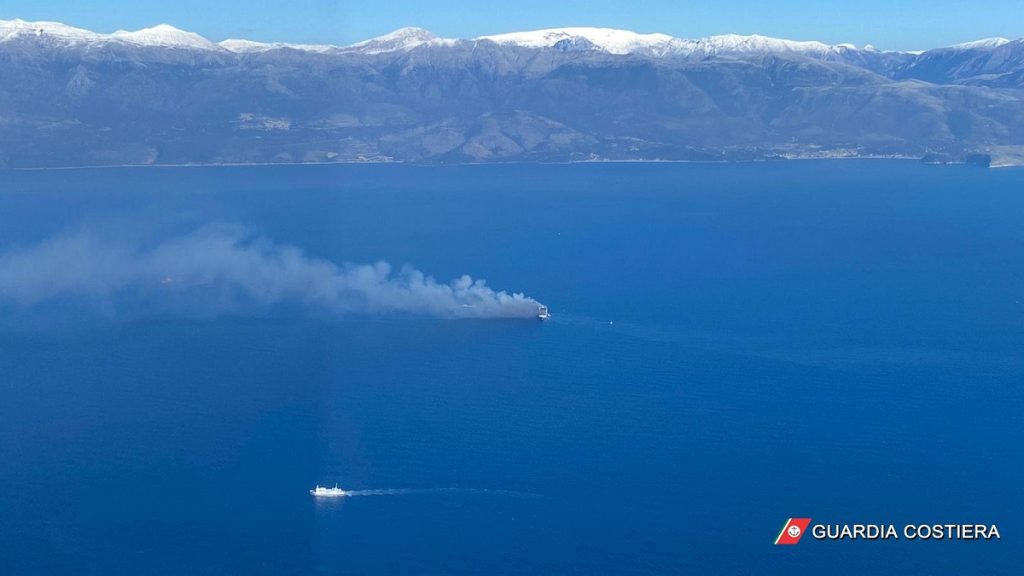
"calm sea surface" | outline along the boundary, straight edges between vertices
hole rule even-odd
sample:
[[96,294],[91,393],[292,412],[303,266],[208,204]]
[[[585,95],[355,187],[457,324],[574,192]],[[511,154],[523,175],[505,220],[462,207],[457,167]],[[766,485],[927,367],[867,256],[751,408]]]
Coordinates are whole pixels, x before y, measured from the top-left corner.
[[[109,296],[94,304],[59,296],[31,308],[0,302],[0,573],[10,574],[709,574],[1020,573],[1024,544],[1024,171],[924,166],[890,160],[733,165],[659,164],[464,167],[328,166],[115,169],[0,173],[0,253],[15,253],[82,230],[127,238],[173,236],[213,223],[241,225],[271,240],[335,262],[409,264],[445,282],[467,272],[498,289],[522,292],[551,306],[552,320],[465,320],[339,315],[295,302],[266,307],[151,314]],[[792,548],[771,545],[788,517],[812,517],[815,523],[996,523],[1004,539],[985,542],[804,542]],[[317,482],[365,492],[336,502],[315,502],[307,492]]]

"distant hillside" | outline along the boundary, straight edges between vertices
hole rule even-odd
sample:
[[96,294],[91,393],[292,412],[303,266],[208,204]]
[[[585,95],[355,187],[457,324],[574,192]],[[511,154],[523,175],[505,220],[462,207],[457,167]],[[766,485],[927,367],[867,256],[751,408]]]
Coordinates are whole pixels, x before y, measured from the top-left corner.
[[1018,163],[1024,158],[1024,41],[991,39],[917,53],[883,52],[872,48],[731,35],[694,40],[608,29],[572,28],[515,33],[465,40],[438,38],[425,30],[409,28],[350,46],[270,44],[234,39],[219,43],[164,25],[138,31],[100,34],[55,23],[35,23],[0,20],[0,167],[365,161],[464,162],[627,160],[747,160],[804,157],[879,156],[922,158],[929,162]]

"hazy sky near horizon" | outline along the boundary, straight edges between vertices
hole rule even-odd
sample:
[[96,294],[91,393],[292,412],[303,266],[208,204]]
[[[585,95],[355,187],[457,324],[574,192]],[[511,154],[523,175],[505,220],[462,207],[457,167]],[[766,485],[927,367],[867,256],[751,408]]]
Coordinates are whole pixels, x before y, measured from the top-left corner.
[[859,0],[851,2],[796,0],[731,0],[723,2],[655,0],[641,2],[618,0],[523,0],[488,2],[461,0],[391,0],[384,2],[345,0],[310,0],[287,2],[240,0],[135,0],[93,0],[85,3],[78,0],[4,0],[0,6],[0,19],[52,20],[101,32],[139,28],[165,23],[199,33],[210,39],[243,38],[264,41],[347,44],[379,35],[404,26],[419,26],[443,36],[464,38],[511,31],[568,26],[596,26],[665,33],[688,39],[724,33],[759,34],[801,40],[815,39],[830,43],[872,44],[881,49],[913,50],[940,46],[992,36],[1024,37],[1024,3],[1019,0],[981,0],[973,2],[922,0]]

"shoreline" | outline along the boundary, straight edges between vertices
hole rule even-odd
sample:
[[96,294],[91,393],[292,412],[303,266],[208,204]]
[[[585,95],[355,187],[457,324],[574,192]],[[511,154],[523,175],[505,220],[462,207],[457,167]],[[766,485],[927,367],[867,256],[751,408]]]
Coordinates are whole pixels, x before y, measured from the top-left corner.
[[[762,164],[791,162],[864,160],[917,162],[929,166],[970,166],[965,162],[952,163],[923,163],[920,157],[868,155],[864,156],[800,157],[742,160],[689,160],[637,159],[613,160],[602,159],[588,160],[550,161],[466,162],[439,163],[384,160],[286,162],[236,162],[212,163],[143,164],[75,165],[64,166],[0,168],[0,172],[70,171],[74,170],[176,168],[220,168],[243,167],[306,166],[324,166],[337,165],[341,166],[364,165],[396,165],[426,167],[514,165],[565,165],[588,164]],[[984,168],[991,169],[1024,168],[1024,162],[1020,163],[993,163]]]

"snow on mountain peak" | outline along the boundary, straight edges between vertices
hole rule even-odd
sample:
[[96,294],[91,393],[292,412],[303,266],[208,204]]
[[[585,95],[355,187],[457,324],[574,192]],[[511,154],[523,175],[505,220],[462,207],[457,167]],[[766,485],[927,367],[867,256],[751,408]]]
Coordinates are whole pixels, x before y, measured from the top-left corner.
[[491,35],[475,38],[476,41],[491,41],[499,44],[535,48],[552,47],[562,41],[583,38],[599,49],[612,54],[627,54],[637,52],[659,52],[669,49],[672,43],[679,40],[668,35],[659,33],[642,34],[626,30],[588,27],[568,27]]
[[755,34],[749,35],[726,34],[722,35],[712,36],[695,41],[708,54],[731,53],[802,53],[821,54],[836,49],[855,49],[850,43],[834,47],[817,41],[797,41],[774,38]]
[[72,27],[61,23],[44,21],[30,22],[19,19],[5,21],[0,19],[0,43],[22,37],[47,37],[70,43],[79,43],[93,41],[101,39],[102,35],[83,29]]
[[1008,39],[1000,37],[992,37],[969,42],[962,43],[949,46],[952,49],[966,49],[989,48],[995,48],[1011,42]]
[[140,46],[152,46],[206,50],[220,50],[217,45],[197,34],[181,30],[167,24],[163,24],[135,31],[119,30],[111,34],[102,34],[54,22],[28,22],[18,19],[7,21],[0,20],[0,43],[23,38],[32,38],[51,41],[63,45],[118,43]]
[[[346,46],[294,44],[277,42],[268,43],[239,39],[229,39],[216,44],[198,34],[181,30],[166,23],[134,31],[119,30],[110,34],[103,34],[54,22],[31,22],[16,20],[0,20],[0,43],[15,41],[33,42],[51,46],[73,46],[115,44],[188,50],[230,52],[241,54],[264,52],[284,48],[308,52],[376,54],[407,51],[422,46],[450,46],[483,42],[528,48],[548,48],[580,50],[597,50],[616,55],[636,54],[650,57],[689,56],[701,57],[770,54],[800,54],[815,57],[859,49],[851,44],[831,45],[815,41],[794,41],[758,35],[725,34],[696,39],[683,39],[660,33],[639,33],[627,30],[593,27],[567,27],[487,35],[468,40],[440,38],[425,29],[413,27],[401,28],[381,36]],[[1005,38],[987,38],[938,50],[994,49],[1011,42]],[[877,52],[876,48],[869,45],[861,49],[866,52]]]
[[217,44],[221,47],[232,52],[243,54],[248,53],[258,53],[281,49],[289,49],[306,52],[327,53],[338,49],[338,46],[330,45],[294,44],[278,42],[267,43],[241,39],[228,39]]
[[405,27],[384,35],[346,46],[343,50],[350,51],[355,51],[366,54],[374,54],[397,51],[403,51],[427,44],[433,45],[444,44],[453,44],[456,40],[440,38],[428,30],[415,27]]
[[820,54],[837,50],[856,50],[853,44],[831,46],[817,41],[796,41],[779,39],[758,35],[725,34],[693,40],[678,38],[659,33],[643,34],[625,30],[602,28],[558,28],[478,37],[477,41],[486,40],[506,45],[513,45],[532,48],[552,47],[561,42],[583,38],[598,49],[617,55],[639,53],[654,56],[685,55],[706,55],[780,52],[813,54]]
[[389,33],[370,40],[371,41],[407,41],[411,40],[420,41],[429,41],[438,37],[434,34],[426,29],[415,27],[404,27],[395,30]]
[[138,45],[183,48],[206,50],[217,50],[218,46],[205,38],[195,33],[184,31],[167,24],[162,24],[155,26],[134,31],[119,30],[109,35],[109,39]]

